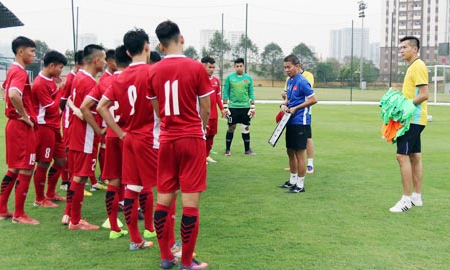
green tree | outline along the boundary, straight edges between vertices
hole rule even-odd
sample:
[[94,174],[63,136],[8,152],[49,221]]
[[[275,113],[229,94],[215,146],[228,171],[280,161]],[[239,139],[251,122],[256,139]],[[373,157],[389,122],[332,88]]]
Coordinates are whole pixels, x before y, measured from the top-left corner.
[[[359,83],[359,73],[356,73],[360,66],[360,58],[354,57],[353,62],[353,70],[350,70],[351,59],[347,57],[344,60],[345,64],[340,67],[339,74],[339,79],[342,81],[350,81],[352,72],[353,72],[354,81]],[[373,82],[379,79],[379,69],[372,63],[374,62],[364,59],[363,60],[363,79],[368,82]]]
[[216,61],[220,59],[222,54],[222,49],[224,55],[231,50],[231,46],[229,42],[225,39],[222,39],[222,34],[217,31],[213,34],[213,36],[209,42],[209,46],[207,50],[207,55],[208,55],[216,59]]
[[198,54],[196,50],[193,46],[188,46],[184,51],[184,55],[190,58],[197,60],[199,58]]
[[318,60],[315,56],[311,49],[305,44],[301,43],[294,47],[291,53],[297,56],[300,61],[304,70],[312,70],[316,67]]
[[284,77],[283,58],[283,53],[281,47],[277,44],[272,42],[264,47],[264,50],[261,55],[261,69],[260,74],[264,76],[270,77],[272,81],[272,88],[274,85],[274,80],[283,80],[285,76]]
[[328,82],[335,81],[337,77],[337,72],[334,68],[333,63],[329,62],[320,62],[317,64],[315,78],[318,82]]
[[259,55],[258,54],[258,48],[256,44],[252,42],[251,38],[246,38],[244,34],[243,33],[240,38],[239,42],[233,47],[232,54],[233,59],[236,59],[240,57],[244,58],[245,54],[245,45],[247,44],[247,64],[249,67],[251,63],[255,64],[258,60]]

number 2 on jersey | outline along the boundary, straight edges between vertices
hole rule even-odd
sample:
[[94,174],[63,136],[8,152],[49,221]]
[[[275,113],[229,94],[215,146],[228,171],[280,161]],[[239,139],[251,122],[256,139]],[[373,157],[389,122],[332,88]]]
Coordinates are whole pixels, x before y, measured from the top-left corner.
[[171,109],[170,106],[170,98],[172,98],[173,111],[173,115],[180,115],[179,105],[178,92],[178,80],[174,80],[171,85],[170,81],[166,81],[165,86],[164,84],[165,92],[165,115],[168,116],[172,115]]

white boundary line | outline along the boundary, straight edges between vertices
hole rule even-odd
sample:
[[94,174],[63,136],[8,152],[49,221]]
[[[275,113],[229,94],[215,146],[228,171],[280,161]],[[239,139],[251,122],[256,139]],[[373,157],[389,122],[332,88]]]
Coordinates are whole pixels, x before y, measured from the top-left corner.
[[[379,105],[380,103],[381,102],[365,101],[318,101],[317,105],[318,104],[331,105]],[[281,100],[256,100],[255,102],[259,104],[281,104]],[[428,105],[443,106],[450,106],[450,103],[438,103],[428,102]]]

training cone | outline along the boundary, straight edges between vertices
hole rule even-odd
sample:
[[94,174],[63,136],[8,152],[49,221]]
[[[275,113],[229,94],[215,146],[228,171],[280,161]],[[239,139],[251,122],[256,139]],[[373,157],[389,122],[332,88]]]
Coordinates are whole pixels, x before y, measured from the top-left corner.
[[[109,229],[111,228],[110,223],[108,217],[102,225],[103,228]],[[117,222],[119,227],[123,227],[123,223],[119,220],[121,219],[117,219]]]

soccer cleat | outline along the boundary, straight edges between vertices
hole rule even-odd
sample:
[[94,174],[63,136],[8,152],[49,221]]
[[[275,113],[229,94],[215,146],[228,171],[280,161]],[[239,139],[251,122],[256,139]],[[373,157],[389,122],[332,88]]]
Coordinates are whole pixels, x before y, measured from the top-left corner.
[[206,158],[207,163],[208,162],[215,163],[218,162],[209,156]]
[[[182,254],[182,247],[180,242],[176,242],[171,248],[171,253],[172,253],[174,257],[181,258]],[[196,257],[196,253],[194,251],[192,257]]]
[[57,208],[59,205],[52,202],[52,201],[45,199],[41,201],[34,201],[33,205],[36,207],[49,208]]
[[[109,220],[109,218],[106,218],[105,222],[100,226],[107,229],[108,229],[112,228],[111,227]],[[119,228],[123,227],[123,223],[121,222],[119,218],[117,218],[117,224]]]
[[308,164],[306,172],[307,174],[311,174],[314,173],[314,167],[309,165]]
[[2,220],[6,219],[11,218],[13,217],[13,213],[8,211],[4,213],[0,213],[0,220]]
[[61,184],[60,187],[61,190],[66,191],[68,190],[68,184]]
[[230,150],[226,150],[224,155],[227,156],[231,156],[231,151]]
[[51,198],[46,196],[46,200],[51,201],[57,202],[60,201],[66,201],[66,197],[58,196],[60,195],[56,194],[52,197]]
[[84,196],[85,196],[89,197],[93,195],[92,193],[86,190],[84,190]]
[[253,150],[249,149],[251,150],[245,151],[245,155],[249,155],[252,156],[257,154],[253,151]]
[[147,239],[153,238],[157,236],[156,231],[151,232],[151,231],[145,229],[143,235],[144,238]]
[[277,187],[284,188],[290,188],[294,186],[294,184],[291,184],[290,181],[287,181],[281,185],[280,185]]
[[210,150],[210,154],[216,155],[219,153],[217,152],[212,149]]
[[68,225],[70,223],[70,219],[69,215],[65,214],[64,214],[62,218],[61,223],[63,225]]
[[142,243],[138,244],[133,242],[130,243],[129,250],[133,252],[136,251],[147,248],[151,248],[149,247],[153,246],[153,242],[149,241],[147,241],[143,240]]
[[177,257],[172,260],[167,260],[165,259],[161,260],[161,265],[160,263],[161,268],[166,269],[170,269],[174,266],[175,266],[178,261]]
[[412,206],[416,206],[420,207],[423,206],[423,202],[421,198],[417,198],[411,197],[411,202]]
[[110,231],[109,238],[110,239],[117,239],[123,236],[128,235],[128,231],[124,230],[122,230],[118,232],[114,231]]
[[24,214],[25,215],[23,215],[19,217],[12,217],[12,223],[20,224],[37,225],[41,223],[39,221],[28,216]]
[[293,185],[293,186],[289,188],[290,189],[285,192],[287,193],[298,193],[305,192],[305,189],[297,186],[298,185]]
[[99,228],[99,226],[88,223],[86,220],[81,219],[78,224],[72,224],[70,221],[68,228],[71,230],[98,230]]
[[404,212],[408,210],[413,207],[412,206],[411,201],[404,200],[400,199],[394,206],[389,209],[390,212],[395,213],[400,213]]
[[187,266],[184,266],[184,265],[180,263],[179,267],[178,265],[178,270],[195,270],[206,269],[208,266],[208,264],[204,262],[200,262],[195,259],[193,259],[191,265]]
[[144,215],[141,209],[142,208],[138,208],[138,220],[144,220]]
[[91,186],[90,191],[93,192],[97,191],[98,190],[106,190],[107,188],[106,186],[101,184],[102,183],[98,183],[96,184]]

